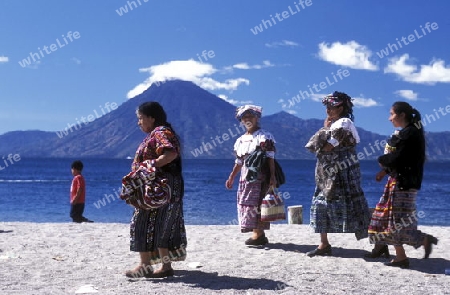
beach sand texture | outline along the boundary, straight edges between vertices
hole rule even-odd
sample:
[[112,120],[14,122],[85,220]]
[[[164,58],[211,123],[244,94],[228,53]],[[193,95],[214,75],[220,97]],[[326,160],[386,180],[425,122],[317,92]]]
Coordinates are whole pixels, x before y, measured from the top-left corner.
[[[405,247],[411,263],[410,270],[384,266],[385,258],[366,260],[362,256],[372,248],[367,238],[358,242],[352,234],[329,234],[329,240],[333,247],[333,257],[307,257],[305,253],[316,248],[320,236],[311,232],[308,225],[275,224],[266,234],[270,242],[265,248],[249,248],[243,244],[250,234],[241,234],[238,226],[229,225],[219,226],[187,226],[188,244],[186,261],[174,263],[175,277],[160,279],[130,279],[124,276],[124,271],[136,267],[139,254],[129,251],[129,225],[108,223],[40,223],[0,222],[0,274],[1,294],[151,294],[370,294],[450,294],[450,277],[444,274],[445,268],[450,268],[450,252],[446,249],[450,244],[450,227],[418,226],[421,230],[440,238],[429,259],[423,260],[423,248]],[[395,250],[390,247],[391,255]]]

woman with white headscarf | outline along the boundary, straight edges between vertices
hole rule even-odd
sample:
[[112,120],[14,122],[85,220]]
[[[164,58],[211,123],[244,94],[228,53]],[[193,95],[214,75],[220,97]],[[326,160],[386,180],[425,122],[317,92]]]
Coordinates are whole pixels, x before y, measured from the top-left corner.
[[[234,145],[234,151],[236,155],[235,163],[229,177],[226,182],[226,188],[231,189],[233,185],[236,175],[241,172],[239,180],[237,195],[237,204],[239,221],[242,233],[253,232],[253,236],[245,241],[246,245],[256,246],[268,244],[268,240],[264,231],[270,229],[270,222],[261,222],[260,207],[263,197],[271,186],[276,186],[274,155],[275,157],[275,140],[271,133],[261,129],[259,122],[262,114],[262,107],[253,105],[245,105],[236,109],[236,119],[242,123],[246,128],[246,132],[237,139]],[[247,174],[249,170],[244,161],[257,149],[265,150],[266,161],[255,179],[248,180]]]

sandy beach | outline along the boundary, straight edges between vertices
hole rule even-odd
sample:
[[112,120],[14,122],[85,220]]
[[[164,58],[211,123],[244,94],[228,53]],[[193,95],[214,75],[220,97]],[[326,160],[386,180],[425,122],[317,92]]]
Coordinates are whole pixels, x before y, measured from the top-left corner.
[[[356,241],[353,234],[329,234],[329,240],[333,247],[333,257],[308,257],[304,254],[317,246],[319,235],[311,232],[308,225],[272,225],[272,229],[266,233],[270,243],[266,247],[250,248],[243,244],[250,234],[240,234],[238,226],[187,226],[188,241],[186,261],[173,263],[176,276],[162,279],[128,279],[123,272],[134,267],[138,261],[138,254],[129,251],[129,226],[125,224],[101,223],[37,223],[1,222],[0,227],[0,268],[1,294],[203,294],[450,294],[450,276],[445,276],[444,269],[450,267],[450,252],[446,249],[450,243],[450,227],[418,226],[421,230],[440,238],[429,260],[423,260],[423,248],[415,249],[406,245],[406,250],[411,262],[410,270],[384,266],[385,258],[367,260],[362,256],[372,248],[367,239]],[[390,246],[390,253],[394,254],[394,249]]]

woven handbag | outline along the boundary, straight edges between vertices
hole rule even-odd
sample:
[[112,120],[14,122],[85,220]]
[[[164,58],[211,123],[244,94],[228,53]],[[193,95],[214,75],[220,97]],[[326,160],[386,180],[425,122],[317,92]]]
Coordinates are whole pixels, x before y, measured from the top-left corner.
[[263,199],[261,205],[261,221],[266,222],[271,222],[281,220],[286,220],[286,213],[284,201],[276,188],[270,187],[266,195]]

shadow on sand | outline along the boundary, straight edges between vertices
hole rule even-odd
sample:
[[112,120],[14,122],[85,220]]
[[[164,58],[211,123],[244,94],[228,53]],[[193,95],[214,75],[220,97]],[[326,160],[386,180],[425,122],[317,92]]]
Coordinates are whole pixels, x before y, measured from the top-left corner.
[[[164,280],[168,282],[182,282],[189,285],[194,288],[214,290],[222,290],[226,289],[241,290],[248,290],[252,289],[259,290],[281,290],[289,286],[283,282],[264,278],[251,278],[237,277],[226,275],[218,275],[218,273],[210,273],[197,270],[175,270],[175,276],[162,279],[145,279],[149,281],[160,280]],[[131,282],[136,280],[129,279]]]

